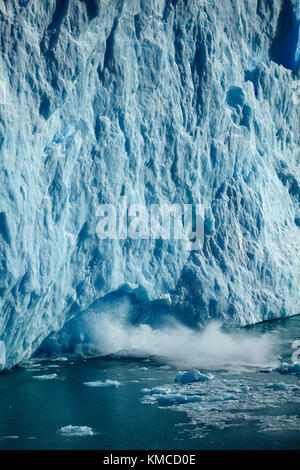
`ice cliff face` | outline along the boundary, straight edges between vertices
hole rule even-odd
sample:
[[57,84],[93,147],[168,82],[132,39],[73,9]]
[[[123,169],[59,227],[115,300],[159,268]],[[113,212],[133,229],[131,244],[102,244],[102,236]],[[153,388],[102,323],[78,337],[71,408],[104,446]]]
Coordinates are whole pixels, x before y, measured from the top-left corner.
[[[9,367],[30,356],[46,336],[62,327],[65,322],[105,295],[121,291],[131,292],[144,308],[150,321],[164,311],[173,314],[189,324],[202,323],[211,318],[242,325],[267,319],[300,313],[300,221],[299,132],[300,98],[299,66],[300,46],[299,34],[300,8],[297,0],[0,0],[1,44],[0,69],[1,90],[0,119],[1,174],[0,189],[0,363]],[[120,196],[127,196],[129,203],[202,203],[206,205],[204,246],[201,251],[183,252],[178,243],[158,240],[123,240],[99,241],[96,234],[97,206],[103,203],[118,203]]]

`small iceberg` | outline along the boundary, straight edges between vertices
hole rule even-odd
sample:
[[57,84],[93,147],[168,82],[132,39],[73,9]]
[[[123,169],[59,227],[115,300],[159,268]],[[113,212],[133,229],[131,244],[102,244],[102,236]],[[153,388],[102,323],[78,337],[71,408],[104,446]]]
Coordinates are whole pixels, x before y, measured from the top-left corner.
[[278,368],[274,369],[275,371],[280,373],[283,374],[290,374],[288,373],[295,374],[300,374],[300,363],[296,363],[290,364],[286,363],[282,363]]
[[85,426],[68,425],[59,429],[58,432],[59,433],[67,437],[77,437],[90,436],[94,435],[94,433],[91,427]]
[[38,380],[51,380],[57,378],[57,374],[56,373],[50,374],[34,376],[31,378]]
[[83,385],[91,387],[118,387],[120,384],[121,383],[116,380],[100,380],[98,381],[84,382]]
[[181,373],[179,373],[175,378],[175,382],[183,384],[197,382],[202,382],[210,380],[214,377],[212,374],[206,374],[202,373],[195,369],[194,369]]

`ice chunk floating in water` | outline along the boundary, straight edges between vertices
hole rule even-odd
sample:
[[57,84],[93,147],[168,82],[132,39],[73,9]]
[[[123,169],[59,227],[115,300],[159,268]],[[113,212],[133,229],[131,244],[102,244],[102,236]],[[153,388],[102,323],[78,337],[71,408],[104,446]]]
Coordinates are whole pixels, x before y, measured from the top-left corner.
[[107,379],[109,380],[103,380],[87,382],[84,382],[83,385],[91,387],[118,387],[120,384],[121,383],[115,380],[111,380]]
[[288,363],[283,363],[275,370],[283,374],[299,374],[300,376],[300,363],[286,364]]
[[[9,368],[30,357],[38,348],[45,338],[100,299],[122,292],[131,293],[141,308],[130,319],[136,326],[145,315],[158,327],[166,313],[192,327],[215,319],[228,326],[239,326],[300,313],[300,243],[299,116],[299,1],[293,0],[246,1],[240,0],[212,1],[208,0],[168,1],[113,0],[97,2],[97,8],[90,8],[87,1],[53,2],[48,9],[40,0],[1,2],[0,107],[1,136],[0,227],[0,369]],[[178,240],[118,238],[99,241],[96,230],[99,219],[98,208],[101,203],[117,207],[124,196],[130,204],[204,204],[204,243],[201,249],[191,252],[184,250]],[[194,351],[187,343],[198,344],[197,336],[179,328],[164,329],[160,334],[146,326],[111,329],[108,322],[103,321],[102,345],[96,343],[96,351],[113,352],[112,330],[116,335],[116,345],[133,352],[133,347],[141,349],[141,339],[150,341],[149,352],[184,359],[180,350],[184,342],[187,356],[194,357]],[[245,354],[241,351],[241,362],[260,361],[262,345],[256,351],[246,344]],[[209,349],[209,361],[222,364],[222,357],[217,344]],[[231,356],[229,341],[222,337],[227,344],[226,360],[231,361],[236,352],[233,340]],[[203,341],[199,341],[194,367],[200,366]]]
[[38,380],[52,380],[56,378],[57,378],[57,374],[53,373],[54,374],[50,374],[34,376],[31,378]]
[[85,426],[80,426],[68,425],[59,429],[58,433],[66,437],[77,437],[92,436],[94,433],[91,427]]
[[187,383],[200,382],[204,382],[212,379],[214,375],[210,374],[206,374],[202,373],[195,369],[186,372],[180,373],[175,377],[175,382],[184,384]]

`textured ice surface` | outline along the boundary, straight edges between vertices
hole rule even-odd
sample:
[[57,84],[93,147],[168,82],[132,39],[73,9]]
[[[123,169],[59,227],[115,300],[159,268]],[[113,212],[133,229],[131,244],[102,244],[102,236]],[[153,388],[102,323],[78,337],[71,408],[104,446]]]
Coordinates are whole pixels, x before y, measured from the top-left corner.
[[[0,188],[0,341],[0,367],[9,367],[29,357],[50,333],[58,330],[71,318],[107,294],[124,290],[132,293],[143,306],[143,310],[158,321],[163,310],[192,325],[215,317],[226,323],[245,325],[259,321],[299,313],[300,250],[299,245],[300,216],[299,143],[299,4],[298,0],[223,0],[96,0],[0,1],[1,46],[0,69],[1,90],[0,119],[1,181]],[[102,203],[118,203],[121,196],[127,196],[129,203],[202,203],[206,205],[204,250],[190,253],[181,250],[179,244],[165,240],[113,240],[100,243],[96,235],[96,207]]]
[[5,365],[6,361],[6,356],[5,343],[2,341],[0,341],[0,367]]
[[94,434],[92,428],[91,428],[87,426],[80,426],[68,425],[59,429],[59,433],[67,437],[78,437],[91,436]]

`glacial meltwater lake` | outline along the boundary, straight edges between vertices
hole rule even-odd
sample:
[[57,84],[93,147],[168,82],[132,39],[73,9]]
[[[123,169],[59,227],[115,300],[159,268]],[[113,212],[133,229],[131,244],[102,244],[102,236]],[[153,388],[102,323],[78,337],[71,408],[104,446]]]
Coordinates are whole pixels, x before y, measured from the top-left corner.
[[[131,359],[127,358],[108,358],[40,360],[36,358],[13,370],[0,375],[0,449],[7,449],[300,449],[300,366],[292,366],[293,341],[300,339],[300,315],[289,319],[268,322],[243,329],[243,338],[255,338],[254,343],[267,335],[273,346],[270,364],[247,364],[247,351],[252,343],[240,341],[241,356],[245,352],[244,358],[238,366],[234,358],[221,366],[217,362],[213,365],[210,357],[208,369],[203,368],[203,357],[199,370],[212,376],[208,381],[184,384],[174,382],[179,368],[156,358]],[[227,346],[236,340],[228,335],[226,342]],[[217,359],[223,355],[219,350]]]

